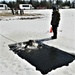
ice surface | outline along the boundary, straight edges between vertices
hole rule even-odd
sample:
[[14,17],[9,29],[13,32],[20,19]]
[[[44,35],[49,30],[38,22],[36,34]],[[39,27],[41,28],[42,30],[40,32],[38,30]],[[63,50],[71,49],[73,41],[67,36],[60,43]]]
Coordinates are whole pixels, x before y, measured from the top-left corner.
[[[28,10],[26,11],[25,9],[26,13],[39,13],[43,14],[44,17],[40,19],[28,20],[11,20],[7,21],[3,20],[0,21],[0,75],[43,75],[38,71],[36,70],[34,66],[31,65],[26,61],[22,59],[15,54],[11,51],[9,50],[8,45],[9,44],[13,43],[18,42],[26,41],[30,39],[35,39],[33,40],[37,39],[41,40],[42,39],[49,39],[51,37],[52,33],[49,33],[50,25],[52,10],[34,10],[28,11]],[[75,45],[74,47],[75,41],[75,34],[74,32],[75,28],[74,24],[75,26],[75,9],[60,9],[59,11],[61,15],[60,26],[59,24],[58,33],[58,39],[54,40],[43,40],[42,42],[48,45],[53,46],[67,52],[75,54]],[[70,66],[64,66],[62,67],[52,71],[47,74],[48,75],[74,75],[75,73],[75,61],[73,61],[73,62],[68,65]],[[3,16],[2,18],[4,18]],[[8,18],[10,18],[9,16]]]

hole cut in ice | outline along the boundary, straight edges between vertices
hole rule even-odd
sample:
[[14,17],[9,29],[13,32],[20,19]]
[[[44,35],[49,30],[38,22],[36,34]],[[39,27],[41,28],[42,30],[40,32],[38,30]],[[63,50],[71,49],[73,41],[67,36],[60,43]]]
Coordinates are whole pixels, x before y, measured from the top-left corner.
[[[12,44],[8,45],[10,49],[11,50],[15,53],[20,57],[23,59],[27,60],[31,65],[35,66],[37,70],[39,70],[42,74],[46,74],[52,70],[63,66],[65,65],[68,66],[68,64],[72,62],[74,59],[75,61],[75,56],[66,52],[63,51],[57,48],[50,46],[44,44],[39,41],[35,41],[33,40],[32,39],[30,43],[29,43],[30,39],[29,41],[26,42],[21,42],[16,44]],[[34,46],[33,44],[33,42],[35,45],[35,43],[38,45]],[[29,45],[26,44],[28,44],[28,43],[31,44]],[[30,48],[28,47],[29,46],[30,46]],[[27,45],[27,46],[26,48],[26,45]],[[32,48],[33,47],[35,48]]]

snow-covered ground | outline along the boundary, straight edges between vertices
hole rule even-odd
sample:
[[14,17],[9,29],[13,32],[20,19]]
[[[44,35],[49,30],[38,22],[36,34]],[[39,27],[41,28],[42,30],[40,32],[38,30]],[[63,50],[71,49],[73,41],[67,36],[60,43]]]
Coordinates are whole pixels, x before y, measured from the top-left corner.
[[[29,63],[23,59],[22,59],[15,54],[11,51],[9,49],[8,44],[11,44],[17,42],[22,42],[27,41],[31,39],[37,40],[36,39],[40,40],[43,39],[45,40],[43,41],[42,42],[48,45],[53,46],[67,52],[75,54],[75,38],[74,40],[75,36],[75,32],[74,34],[75,26],[74,26],[75,24],[75,9],[60,9],[59,11],[61,15],[61,18],[58,30],[58,38],[55,40],[46,40],[44,39],[49,39],[52,35],[52,33],[49,33],[50,27],[52,25],[50,25],[52,10],[25,10],[26,13],[31,13],[44,14],[39,16],[43,18],[38,19],[40,18],[34,19],[19,20],[16,18],[20,18],[21,16],[9,17],[0,17],[0,19],[3,19],[0,22],[0,75],[43,75],[39,72],[41,71],[37,71],[36,68]],[[75,59],[73,62],[68,65],[70,66],[64,66],[51,71],[46,75],[75,75]],[[32,17],[33,19],[33,16],[29,16]],[[12,18],[11,21],[10,18]],[[22,17],[24,17],[23,15]],[[26,17],[27,19],[27,16]]]

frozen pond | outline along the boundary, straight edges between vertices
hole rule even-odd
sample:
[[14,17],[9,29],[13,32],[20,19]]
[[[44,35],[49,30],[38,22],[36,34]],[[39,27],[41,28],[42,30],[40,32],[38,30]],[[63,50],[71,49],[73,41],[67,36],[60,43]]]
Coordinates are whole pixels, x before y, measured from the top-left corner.
[[[25,61],[19,57],[11,51],[9,49],[8,44],[11,44],[17,42],[21,42],[26,41],[30,39],[35,39],[33,40],[39,39],[37,40],[42,39],[50,38],[52,34],[53,33],[49,33],[50,25],[52,10],[33,10],[29,11],[26,11],[26,13],[33,13],[44,14],[39,17],[44,17],[42,18],[33,19],[19,20],[16,19],[22,17],[20,16],[10,17],[0,17],[3,20],[0,20],[0,66],[1,70],[0,71],[0,75],[12,75],[10,74],[15,75],[42,75],[39,71],[35,69],[35,67],[31,65],[26,61]],[[58,30],[58,38],[55,40],[48,40],[48,41],[46,40],[42,41],[44,44],[58,48],[62,50],[63,51],[68,52],[74,54],[75,54],[75,45],[74,47],[75,41],[75,34],[74,32],[75,28],[74,24],[75,26],[75,9],[60,9],[59,11],[61,15],[61,19],[60,24]],[[75,69],[74,71],[75,65],[75,61],[73,61],[73,62],[68,65],[70,66],[64,66],[57,69],[53,70],[46,75],[74,75],[75,73]],[[23,17],[24,17],[26,16],[21,16]],[[12,19],[10,20],[9,20],[10,18]],[[34,16],[29,16],[32,17]],[[26,17],[27,19],[27,16]]]

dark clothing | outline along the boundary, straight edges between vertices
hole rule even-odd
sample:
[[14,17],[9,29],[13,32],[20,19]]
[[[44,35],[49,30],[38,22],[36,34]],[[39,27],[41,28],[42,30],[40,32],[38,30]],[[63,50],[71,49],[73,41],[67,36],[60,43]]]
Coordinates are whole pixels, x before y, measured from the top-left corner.
[[11,10],[13,15],[15,14],[14,11],[13,7]]
[[57,38],[57,28],[59,25],[60,17],[60,13],[56,10],[54,10],[52,14],[52,18],[51,22],[53,33],[53,38]]
[[16,15],[18,15],[18,9],[16,9],[15,12]]
[[56,38],[57,38],[57,26],[52,26],[53,33],[53,37]]
[[22,14],[23,16],[24,12],[21,8],[20,13],[21,16]]
[[54,12],[53,10],[52,16],[51,25],[54,26],[54,24],[57,28],[60,20],[60,13],[59,12],[55,10]]

